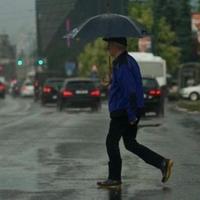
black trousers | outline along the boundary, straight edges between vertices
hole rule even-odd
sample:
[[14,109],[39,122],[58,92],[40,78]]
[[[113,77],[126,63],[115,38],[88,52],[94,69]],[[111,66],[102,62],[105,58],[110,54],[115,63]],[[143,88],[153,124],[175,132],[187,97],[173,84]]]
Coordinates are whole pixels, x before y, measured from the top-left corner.
[[109,158],[108,169],[109,167],[109,174],[108,178],[114,180],[121,180],[121,175],[122,163],[119,146],[119,142],[121,138],[122,137],[126,149],[131,152],[135,154],[145,161],[147,163],[156,167],[160,169],[164,158],[160,155],[154,152],[148,148],[140,144],[136,141],[137,129],[137,125],[130,125],[127,117],[118,117],[120,118],[115,118],[111,119],[110,125],[109,132],[107,136],[106,143],[107,151]]

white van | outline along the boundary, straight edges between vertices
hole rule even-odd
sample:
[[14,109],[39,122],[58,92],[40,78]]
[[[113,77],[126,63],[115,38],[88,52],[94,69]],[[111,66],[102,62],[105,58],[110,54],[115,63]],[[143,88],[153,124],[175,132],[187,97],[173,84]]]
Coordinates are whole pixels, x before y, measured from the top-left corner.
[[142,52],[129,52],[129,55],[133,57],[136,60],[140,67],[142,77],[151,77],[156,79],[159,85],[161,92],[160,104],[157,105],[160,107],[160,111],[159,114],[160,116],[164,116],[165,104],[165,99],[167,92],[167,76],[166,61],[162,58],[158,56],[153,55],[152,53]]
[[166,86],[167,82],[167,77],[166,62],[164,59],[158,56],[153,55],[152,53],[142,52],[129,52],[129,56],[130,54],[138,63],[139,64],[142,76],[147,77],[155,77],[158,82],[160,87]]

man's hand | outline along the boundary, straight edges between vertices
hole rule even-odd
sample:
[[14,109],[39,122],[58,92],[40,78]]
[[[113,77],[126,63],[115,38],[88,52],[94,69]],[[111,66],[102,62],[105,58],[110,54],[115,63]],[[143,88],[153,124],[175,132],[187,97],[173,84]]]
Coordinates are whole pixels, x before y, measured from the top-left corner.
[[136,117],[135,120],[130,122],[130,125],[137,125],[139,121],[138,117],[137,119]]
[[136,117],[135,120],[130,122],[130,126],[131,124],[132,126],[137,124],[138,119]]

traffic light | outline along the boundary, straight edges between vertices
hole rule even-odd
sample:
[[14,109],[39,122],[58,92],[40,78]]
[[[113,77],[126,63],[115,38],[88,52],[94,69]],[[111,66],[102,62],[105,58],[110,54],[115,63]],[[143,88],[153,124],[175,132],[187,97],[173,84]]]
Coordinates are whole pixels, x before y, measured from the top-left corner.
[[23,59],[19,58],[17,61],[17,65],[20,66],[22,66],[24,62],[23,63]]
[[44,60],[42,59],[38,59],[37,61],[37,65],[41,66],[44,65]]

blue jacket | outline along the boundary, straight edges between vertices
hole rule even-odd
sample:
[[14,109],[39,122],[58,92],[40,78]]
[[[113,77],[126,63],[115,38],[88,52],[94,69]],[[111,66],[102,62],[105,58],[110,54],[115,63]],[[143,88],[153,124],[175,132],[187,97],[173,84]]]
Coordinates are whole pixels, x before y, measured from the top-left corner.
[[127,115],[130,122],[135,121],[138,116],[139,118],[139,112],[144,106],[144,96],[143,91],[142,80],[140,70],[138,65],[134,58],[130,56],[127,52],[125,52],[120,55],[113,61],[113,65],[112,80],[109,93],[109,109],[111,116],[111,117],[115,115],[122,115],[126,114]]

